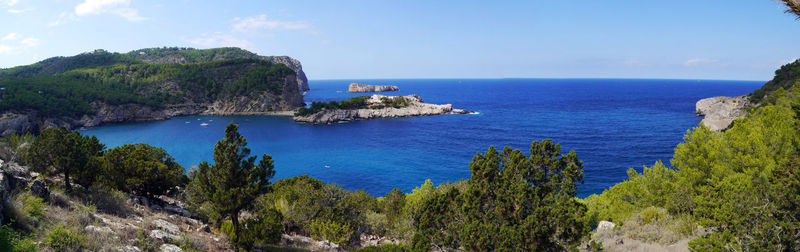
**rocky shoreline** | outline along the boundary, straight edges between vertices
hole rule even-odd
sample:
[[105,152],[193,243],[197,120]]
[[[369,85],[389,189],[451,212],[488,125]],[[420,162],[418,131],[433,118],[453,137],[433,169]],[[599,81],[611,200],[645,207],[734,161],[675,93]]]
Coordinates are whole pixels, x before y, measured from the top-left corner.
[[743,116],[746,114],[746,109],[752,106],[748,95],[740,95],[742,96],[730,97],[720,96],[702,99],[696,103],[696,114],[699,116],[705,116],[701,123],[713,131],[719,131],[727,129],[734,120]]
[[443,105],[425,103],[418,95],[398,96],[386,96],[377,94],[371,96],[367,101],[367,105],[380,105],[383,97],[393,99],[396,97],[403,97],[408,101],[408,105],[400,108],[390,107],[351,109],[326,109],[310,115],[300,116],[293,117],[293,121],[312,124],[326,124],[364,119],[421,116],[448,114],[471,114],[476,112],[459,109],[453,109],[452,104],[441,104]]

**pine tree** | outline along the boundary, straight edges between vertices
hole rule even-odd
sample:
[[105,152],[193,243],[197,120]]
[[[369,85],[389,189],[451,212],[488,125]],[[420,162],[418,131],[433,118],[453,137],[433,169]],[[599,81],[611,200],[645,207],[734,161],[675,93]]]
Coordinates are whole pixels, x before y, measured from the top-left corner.
[[272,157],[264,154],[257,165],[255,156],[249,157],[250,149],[246,148],[247,143],[245,138],[238,131],[238,125],[231,123],[226,128],[224,138],[218,141],[214,148],[213,160],[215,164],[211,165],[205,161],[199,164],[190,186],[198,192],[199,199],[193,201],[210,203],[212,213],[217,216],[230,218],[235,233],[231,239],[235,244],[239,244],[240,231],[239,214],[244,210],[252,206],[252,202],[260,195],[266,193],[270,187],[270,180],[275,174]]

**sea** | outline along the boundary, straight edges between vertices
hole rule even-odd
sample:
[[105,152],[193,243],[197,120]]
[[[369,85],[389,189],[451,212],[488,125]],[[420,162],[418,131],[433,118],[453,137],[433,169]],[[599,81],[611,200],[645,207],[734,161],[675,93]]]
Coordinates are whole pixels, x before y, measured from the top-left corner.
[[239,124],[240,133],[246,137],[252,155],[268,154],[273,156],[277,179],[307,174],[326,183],[335,183],[349,190],[364,190],[374,196],[383,196],[394,188],[409,192],[429,179],[435,184],[470,178],[469,163],[476,154],[494,146],[499,149],[508,146],[528,153],[532,142],[550,138],[561,145],[562,154],[574,149],[584,164],[584,180],[578,190],[579,198],[598,193],[627,178],[626,172],[630,167],[638,170],[662,160],[668,166],[676,146],[687,132],[698,125],[702,118],[695,114],[695,104],[699,99],[717,96],[734,96],[749,93],[763,85],[762,81],[629,79],[378,79],[374,80],[312,80],[304,99],[309,104],[314,101],[333,101],[366,94],[347,93],[349,82],[399,86],[400,91],[381,93],[387,95],[419,94],[426,103],[452,104],[454,108],[476,111],[476,114],[452,114],[432,116],[363,120],[323,125],[295,123],[287,116],[186,116],[160,121],[106,125],[82,130],[84,134],[95,135],[110,148],[124,144],[145,143],[167,150],[184,168],[189,169],[202,161],[212,162],[213,145],[224,136],[224,128],[231,122]]

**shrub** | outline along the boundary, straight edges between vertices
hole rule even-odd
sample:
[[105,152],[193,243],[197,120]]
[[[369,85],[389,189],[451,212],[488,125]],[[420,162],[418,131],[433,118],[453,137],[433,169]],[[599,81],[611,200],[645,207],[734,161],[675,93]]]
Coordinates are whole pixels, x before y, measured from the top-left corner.
[[237,245],[248,250],[252,250],[253,246],[258,245],[262,245],[275,244],[279,242],[281,238],[283,223],[283,218],[280,212],[273,208],[260,211],[251,218],[247,219],[243,222],[243,230],[240,234],[239,238],[236,242]]
[[319,239],[323,239],[328,240],[341,246],[346,245],[346,242],[351,238],[352,232],[350,225],[346,224],[343,225],[332,221],[325,221],[313,220],[310,225],[311,229],[311,235]]
[[162,148],[158,148],[145,144],[127,144],[109,150],[103,157],[102,168],[103,172],[100,179],[103,184],[109,187],[125,192],[148,196],[159,195],[165,194],[170,189],[187,181],[183,173],[184,169]]
[[404,246],[399,244],[381,244],[383,245],[365,247],[358,250],[360,252],[398,252],[411,251]]
[[69,229],[62,225],[57,225],[48,232],[44,241],[45,244],[57,251],[78,251],[85,247],[85,242],[86,238],[83,234],[69,230]]
[[33,218],[39,221],[44,214],[44,206],[43,199],[39,198],[28,193],[24,193],[19,196],[19,201],[20,200],[23,206],[23,210],[28,216]]
[[88,199],[91,204],[95,206],[97,210],[104,213],[116,215],[121,217],[125,217],[129,215],[133,212],[130,205],[127,201],[128,195],[117,190],[99,186],[91,186],[88,191]]

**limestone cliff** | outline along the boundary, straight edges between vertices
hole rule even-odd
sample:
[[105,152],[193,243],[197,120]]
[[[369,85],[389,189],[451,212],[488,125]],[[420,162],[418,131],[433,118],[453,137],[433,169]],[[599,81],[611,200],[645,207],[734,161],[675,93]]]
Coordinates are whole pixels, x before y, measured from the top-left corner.
[[748,95],[741,95],[743,96],[729,97],[721,96],[703,99],[698,101],[696,104],[696,114],[705,118],[700,122],[710,129],[716,131],[724,130],[729,127],[734,120],[747,114],[745,110],[751,105]]
[[357,83],[350,83],[349,87],[348,88],[348,92],[352,93],[367,92],[376,92],[395,91],[399,91],[399,88],[397,86],[385,85],[373,85]]

